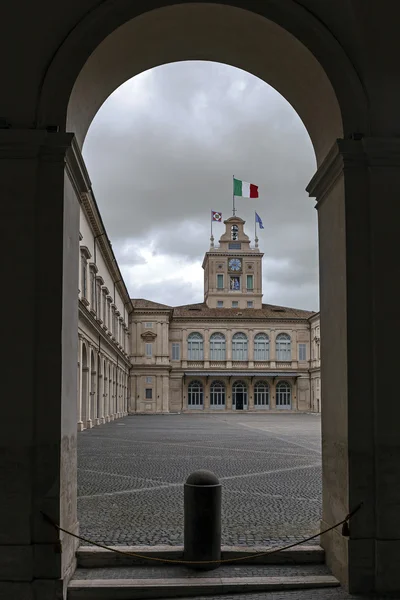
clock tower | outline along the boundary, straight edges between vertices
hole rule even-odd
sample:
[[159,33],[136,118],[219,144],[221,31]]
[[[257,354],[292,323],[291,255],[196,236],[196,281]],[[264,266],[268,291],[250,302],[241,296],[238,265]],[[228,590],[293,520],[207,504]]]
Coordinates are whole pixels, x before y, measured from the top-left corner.
[[225,232],[219,240],[219,247],[214,247],[214,240],[212,236],[210,249],[206,254],[203,262],[204,276],[204,288],[205,302],[209,308],[262,309],[262,259],[263,255],[258,248],[258,239],[256,238],[254,247],[250,247],[249,237],[244,233],[245,221],[235,215],[224,221],[225,227]]

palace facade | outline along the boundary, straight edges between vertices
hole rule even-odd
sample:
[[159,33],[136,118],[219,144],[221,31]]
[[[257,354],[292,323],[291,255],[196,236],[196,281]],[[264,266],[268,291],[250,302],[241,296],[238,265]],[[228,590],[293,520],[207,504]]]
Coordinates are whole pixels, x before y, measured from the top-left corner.
[[293,411],[320,412],[321,402],[319,341],[320,337],[319,313],[262,303],[262,254],[256,237],[253,247],[244,230],[245,221],[236,216],[225,220],[225,231],[216,247],[213,238],[204,258],[204,302],[174,307],[144,299],[131,299],[120,271],[92,191],[81,196],[80,215],[80,259],[78,379],[77,402],[79,431],[130,414],[236,411]]
[[133,310],[130,314],[131,361],[129,413],[165,413],[231,411],[294,411],[319,412],[321,404],[320,390],[319,313],[262,303],[262,257],[257,238],[253,247],[244,230],[244,221],[236,216],[225,220],[225,231],[216,248],[212,237],[210,248],[203,261],[204,277],[204,303],[173,307],[143,299],[132,299]]

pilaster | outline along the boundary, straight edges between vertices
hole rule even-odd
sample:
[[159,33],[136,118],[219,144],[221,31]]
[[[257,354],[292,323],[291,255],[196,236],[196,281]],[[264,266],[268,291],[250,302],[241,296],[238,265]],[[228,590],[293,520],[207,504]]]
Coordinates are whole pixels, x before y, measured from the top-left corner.
[[397,354],[385,351],[391,341],[400,337],[400,322],[392,306],[396,294],[398,263],[398,224],[400,220],[398,193],[400,186],[400,140],[364,138],[358,141],[338,140],[310,183],[308,190],[318,200],[321,306],[321,355],[323,466],[323,526],[332,524],[360,502],[364,502],[362,509],[352,521],[349,538],[342,538],[338,532],[328,533],[322,540],[329,566],[351,592],[364,593],[400,592],[400,516],[397,508],[400,504],[400,439],[397,425],[400,419],[400,405],[391,390],[391,379],[387,374],[397,372]]

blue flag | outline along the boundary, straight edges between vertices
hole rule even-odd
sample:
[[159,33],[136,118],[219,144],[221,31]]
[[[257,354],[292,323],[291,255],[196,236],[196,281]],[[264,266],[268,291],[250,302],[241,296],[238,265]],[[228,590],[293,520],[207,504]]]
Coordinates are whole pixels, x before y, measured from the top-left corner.
[[262,221],[260,217],[257,213],[256,211],[255,214],[255,220],[257,224],[258,222],[260,229],[264,229],[264,227]]

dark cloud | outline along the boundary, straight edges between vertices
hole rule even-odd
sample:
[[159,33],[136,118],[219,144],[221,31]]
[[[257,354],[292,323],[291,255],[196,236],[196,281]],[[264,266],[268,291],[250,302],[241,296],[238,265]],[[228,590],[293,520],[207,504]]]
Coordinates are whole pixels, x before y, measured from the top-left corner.
[[[224,218],[230,216],[232,207],[232,175],[260,185],[260,200],[236,199],[237,213],[247,221],[247,234],[254,237],[254,209],[263,217],[265,229],[259,233],[261,251],[265,253],[264,276],[264,301],[314,309],[318,307],[317,246],[316,210],[304,190],[315,169],[315,158],[307,132],[291,106],[274,90],[258,79],[238,69],[214,63],[198,62],[182,62],[153,69],[124,84],[104,104],[92,124],[84,148],[84,153],[99,206],[117,257],[128,276],[127,282],[133,296],[143,295],[143,288],[152,299],[167,303],[167,299],[180,284],[168,278],[175,261],[192,265],[199,263],[209,246],[210,210],[222,210]],[[191,281],[185,291],[185,302],[198,301],[198,285]],[[134,282],[135,265],[148,265],[148,281],[144,284],[145,273],[140,270],[141,282]],[[159,278],[154,256],[170,256],[170,262],[163,266]],[[217,240],[223,229],[218,223],[213,229]]]

